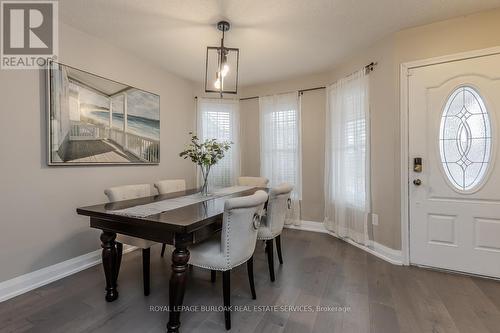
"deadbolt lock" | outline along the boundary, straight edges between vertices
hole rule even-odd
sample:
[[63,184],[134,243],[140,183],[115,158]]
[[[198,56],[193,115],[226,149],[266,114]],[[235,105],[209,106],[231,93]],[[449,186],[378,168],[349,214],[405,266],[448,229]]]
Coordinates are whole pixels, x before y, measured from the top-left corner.
[[422,171],[422,158],[420,157],[416,157],[415,159],[414,157],[414,161],[413,170],[414,172],[421,173]]
[[413,179],[413,184],[417,186],[420,186],[422,183],[423,182],[419,179],[415,179],[414,181]]

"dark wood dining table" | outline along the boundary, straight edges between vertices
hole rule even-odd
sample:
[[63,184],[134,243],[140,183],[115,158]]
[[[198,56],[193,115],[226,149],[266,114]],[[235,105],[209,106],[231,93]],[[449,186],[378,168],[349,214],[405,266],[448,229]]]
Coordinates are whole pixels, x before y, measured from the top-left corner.
[[187,269],[190,256],[188,246],[205,240],[221,230],[225,201],[229,198],[251,195],[260,188],[253,188],[223,196],[216,196],[205,201],[197,203],[145,217],[133,217],[115,214],[113,211],[198,193],[198,188],[184,191],[129,200],[83,207],[77,209],[78,214],[90,217],[90,227],[102,230],[100,237],[102,249],[102,262],[105,274],[106,288],[106,301],[112,302],[118,299],[117,280],[119,272],[119,260],[115,240],[118,233],[167,244],[173,245],[172,257],[172,269],[169,286],[169,319],[167,326],[167,332],[179,332],[180,326],[180,315],[187,282]]

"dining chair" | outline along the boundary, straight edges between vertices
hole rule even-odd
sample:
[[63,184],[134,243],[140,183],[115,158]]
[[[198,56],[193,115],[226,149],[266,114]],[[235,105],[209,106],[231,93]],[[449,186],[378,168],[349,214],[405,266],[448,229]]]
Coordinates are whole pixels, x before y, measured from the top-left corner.
[[231,269],[246,262],[252,298],[256,299],[253,275],[253,254],[255,249],[258,231],[261,217],[259,213],[267,200],[268,196],[266,192],[260,190],[251,196],[232,198],[225,201],[223,219],[222,231],[219,237],[214,237],[206,241],[190,247],[190,256],[189,263],[194,266],[211,270],[211,281],[215,282],[215,275],[216,271],[223,271],[223,299],[225,311],[225,326],[228,331],[231,327],[230,310],[230,275]]
[[185,191],[186,189],[186,183],[184,179],[171,179],[167,180],[162,180],[155,183],[154,186],[157,190],[159,194],[166,194],[176,192]]
[[279,262],[283,264],[281,245],[281,235],[284,225],[286,217],[286,213],[290,206],[290,196],[293,189],[291,185],[285,183],[273,188],[269,191],[269,196],[266,213],[263,217],[258,232],[257,239],[262,240],[266,242],[266,250],[271,281],[275,281],[274,264],[273,240],[275,240]]
[[238,185],[243,186],[249,186],[266,187],[269,181],[267,178],[263,177],[257,177],[241,176],[243,177],[238,177]]
[[[150,249],[152,245],[156,244],[156,242],[151,241],[140,238],[119,234],[116,235],[117,256],[117,272],[119,272],[123,250],[123,244],[134,246],[142,249],[143,273],[143,285],[144,295],[148,296],[150,292]],[[133,199],[150,196],[151,194],[151,188],[149,184],[140,184],[136,185],[129,185],[113,187],[106,189],[104,192],[110,202],[113,202]]]
[[[168,180],[162,180],[155,183],[154,186],[157,190],[159,194],[165,194],[183,191],[187,190],[186,189],[186,183],[184,179],[172,179]],[[161,255],[162,259],[164,256],[165,251],[166,247],[166,244],[162,244]]]

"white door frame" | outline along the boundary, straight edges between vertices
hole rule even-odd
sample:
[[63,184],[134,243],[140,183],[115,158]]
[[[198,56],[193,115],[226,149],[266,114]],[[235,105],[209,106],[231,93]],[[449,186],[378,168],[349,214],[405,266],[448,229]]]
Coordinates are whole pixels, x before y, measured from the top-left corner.
[[465,52],[415,61],[402,63],[400,67],[400,122],[401,144],[400,150],[401,154],[401,229],[402,259],[403,265],[410,265],[410,236],[409,229],[410,225],[409,214],[409,169],[410,165],[409,154],[409,132],[408,115],[409,111],[408,98],[409,91],[408,86],[409,70],[421,67],[456,61],[476,58],[491,55],[500,54],[500,46],[490,48]]

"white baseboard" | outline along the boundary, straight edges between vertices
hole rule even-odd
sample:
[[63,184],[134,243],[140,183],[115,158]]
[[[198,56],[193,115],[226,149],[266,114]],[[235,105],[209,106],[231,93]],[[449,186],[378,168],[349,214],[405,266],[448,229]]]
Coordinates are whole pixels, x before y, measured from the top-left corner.
[[294,229],[299,230],[316,232],[323,233],[329,233],[329,231],[324,227],[323,223],[319,222],[302,220],[300,226],[292,225],[285,225],[286,228]]
[[343,240],[350,244],[355,246],[388,262],[395,265],[403,265],[402,251],[393,249],[381,244],[371,240],[369,246],[362,245],[355,242],[350,239],[340,237],[336,234],[326,229],[322,222],[306,221],[302,221],[300,226],[290,225],[285,225],[285,227],[291,229],[315,232],[325,233],[331,235],[335,237]]
[[388,247],[382,244],[372,241],[372,244],[376,253],[381,254],[376,256],[383,259],[393,264],[398,265],[404,265],[402,251],[400,250],[396,250]]
[[[47,267],[1,282],[0,283],[0,302],[4,301],[55,281],[101,263],[101,250],[97,250]],[[124,254],[132,251],[136,249],[136,247],[124,245],[123,252]]]

